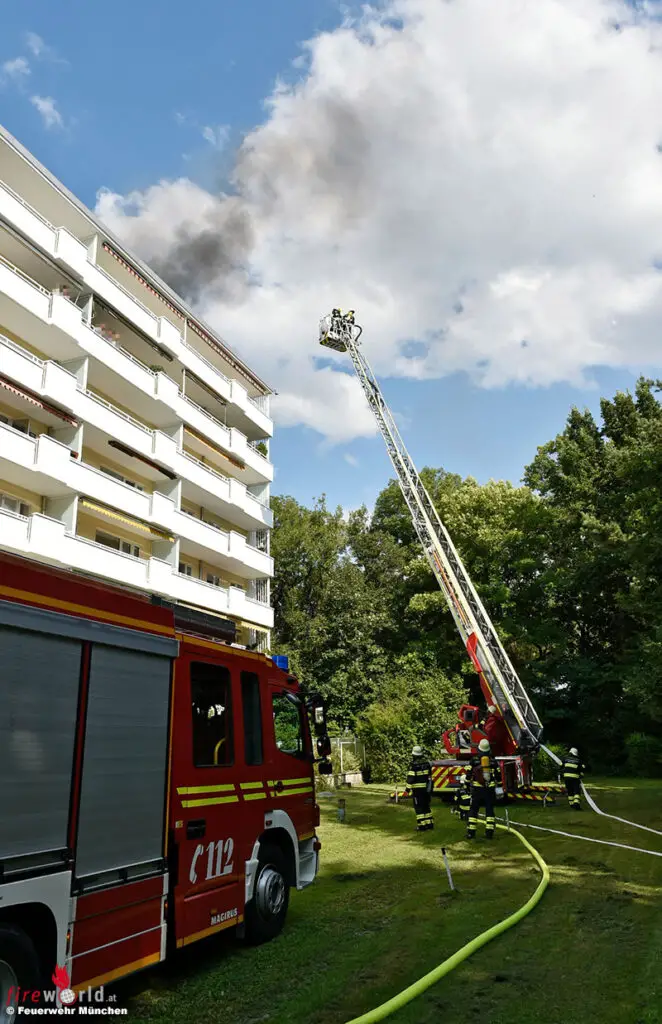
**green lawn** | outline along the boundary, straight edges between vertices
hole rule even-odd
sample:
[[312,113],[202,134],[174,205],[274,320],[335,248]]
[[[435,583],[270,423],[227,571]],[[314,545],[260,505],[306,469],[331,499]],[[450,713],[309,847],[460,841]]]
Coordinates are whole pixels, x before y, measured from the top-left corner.
[[[182,953],[167,974],[163,967],[137,977],[118,990],[119,1000],[130,999],[130,1015],[146,1022],[182,1024],[342,1024],[391,997],[438,964],[473,937],[518,908],[535,889],[540,873],[517,839],[500,832],[491,846],[481,836],[472,846],[463,838],[464,830],[447,806],[435,803],[436,831],[416,836],[410,806],[388,804],[384,786],[347,792],[347,823],[336,823],[335,801],[322,800],[322,870],[315,887],[293,895],[287,929],[277,941],[257,949],[246,949],[224,936]],[[551,883],[539,906],[521,923],[477,953],[421,997],[390,1018],[396,1024],[437,1024],[442,1021],[500,1024],[661,1024],[662,1012],[662,859],[523,829],[551,868]],[[662,852],[662,838],[601,818],[588,810],[571,814],[562,801],[555,807],[512,806],[511,818]],[[662,782],[613,780],[592,785],[591,790],[602,809],[662,830]],[[440,852],[442,842],[447,848],[458,893],[450,896]]]

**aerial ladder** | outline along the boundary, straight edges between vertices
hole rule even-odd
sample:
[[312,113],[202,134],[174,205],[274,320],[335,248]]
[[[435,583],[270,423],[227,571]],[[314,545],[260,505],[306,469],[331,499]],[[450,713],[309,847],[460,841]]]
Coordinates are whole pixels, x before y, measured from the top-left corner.
[[448,755],[456,760],[435,762],[433,773],[435,790],[453,790],[468,758],[475,756],[479,740],[487,736],[501,769],[503,795],[545,800],[550,797],[549,787],[532,788],[531,762],[542,741],[542,724],[528,695],[518,676],[476,591],[446,528],[442,522],[407,450],[370,366],[360,346],[362,328],[355,322],[353,310],[343,315],[337,308],[320,320],[320,345],[340,353],[349,353],[359,380],[379,427],[420,542],[477,674],[488,709],[488,716],[481,722],[479,708],[465,703],[459,711],[457,727],[442,734],[442,739]]

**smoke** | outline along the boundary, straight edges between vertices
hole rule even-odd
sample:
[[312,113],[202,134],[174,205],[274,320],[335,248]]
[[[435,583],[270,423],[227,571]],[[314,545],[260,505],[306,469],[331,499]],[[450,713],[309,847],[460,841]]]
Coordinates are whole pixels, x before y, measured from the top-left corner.
[[340,358],[324,350],[325,364],[316,363],[318,317],[335,306],[356,309],[369,359],[380,374],[425,378],[463,372],[482,387],[545,386],[562,381],[585,387],[594,367],[660,368],[662,170],[660,112],[662,101],[662,26],[645,6],[618,0],[503,0],[498,4],[477,0],[385,0],[379,9],[365,6],[361,17],[309,41],[296,83],[276,86],[266,103],[266,118],[239,146],[228,190],[214,195],[186,179],[163,181],[132,195],[99,194],[98,214],[282,392],[277,412],[282,422],[306,424],[333,438],[370,435],[375,428],[358,385],[341,372]]
[[222,198],[204,226],[180,224],[173,236],[172,242],[164,253],[155,255],[151,261],[154,270],[172,289],[193,305],[198,304],[204,294],[208,300],[218,300],[234,303],[244,300],[249,281],[248,263],[254,242],[254,234],[250,212],[242,201],[234,197]]

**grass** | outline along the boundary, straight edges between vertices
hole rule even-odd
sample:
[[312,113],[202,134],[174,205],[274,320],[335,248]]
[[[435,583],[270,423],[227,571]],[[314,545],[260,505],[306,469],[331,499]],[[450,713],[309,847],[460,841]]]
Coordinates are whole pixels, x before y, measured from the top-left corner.
[[[322,869],[316,885],[293,896],[287,925],[282,937],[258,949],[246,949],[224,936],[184,951],[171,965],[137,976],[118,990],[118,999],[129,1004],[131,1016],[150,1024],[343,1024],[401,991],[470,940],[524,903],[537,884],[539,872],[517,840],[501,832],[490,846],[481,835],[472,846],[464,838],[464,828],[446,806],[434,803],[436,831],[416,836],[410,806],[387,804],[387,788],[374,786],[347,793],[347,822],[335,821],[335,801],[322,800]],[[436,1024],[443,1019],[494,1024],[662,1024],[662,859],[523,829],[550,866],[552,882],[538,907],[524,921],[479,951],[442,981],[391,1018],[395,1024]],[[587,810],[577,815],[560,802],[556,807],[511,806],[510,818],[662,852],[662,838],[600,817]],[[643,780],[610,780],[590,786],[602,809],[662,830],[662,783]],[[442,842],[447,850],[458,892],[450,894],[440,852]]]

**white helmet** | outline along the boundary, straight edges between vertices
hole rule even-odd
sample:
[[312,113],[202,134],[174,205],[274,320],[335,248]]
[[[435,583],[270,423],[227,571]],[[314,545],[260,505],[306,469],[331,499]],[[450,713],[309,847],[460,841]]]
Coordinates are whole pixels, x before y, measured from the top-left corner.
[[571,756],[576,757],[578,756],[578,752],[577,748],[573,747],[571,748],[570,748],[569,752]]
[[423,751],[421,747],[417,745],[413,747],[412,751],[412,755],[416,757],[419,757],[423,755]]
[[467,778],[466,774],[463,774],[459,776],[459,783],[461,784],[465,784],[467,780]]
[[490,742],[486,739],[481,739],[478,745],[478,749],[482,752],[487,754],[490,750]]
[[494,714],[498,711],[495,705],[489,705],[487,709],[490,714]]

